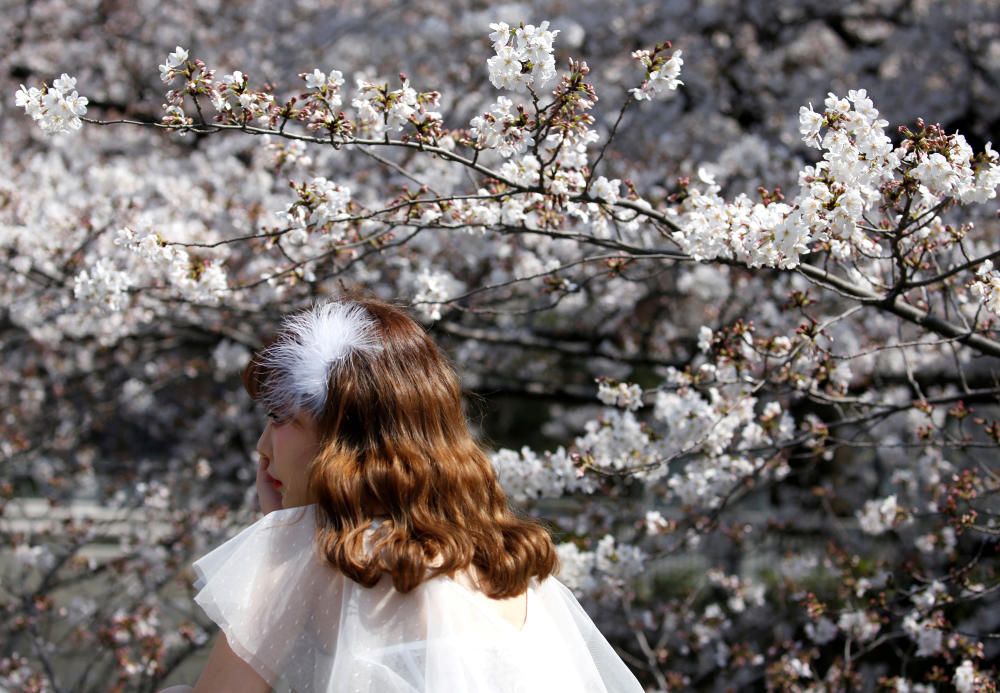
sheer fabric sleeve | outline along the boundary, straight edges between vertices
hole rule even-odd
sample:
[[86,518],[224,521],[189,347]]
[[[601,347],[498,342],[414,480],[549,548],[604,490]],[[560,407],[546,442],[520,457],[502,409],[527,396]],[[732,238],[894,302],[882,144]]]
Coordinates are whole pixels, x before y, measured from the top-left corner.
[[536,604],[544,605],[545,619],[541,618],[551,630],[549,636],[565,641],[567,650],[571,653],[572,667],[580,676],[581,691],[605,691],[609,693],[640,693],[644,690],[638,680],[597,627],[580,604],[572,591],[555,577],[549,577],[541,584]]
[[314,547],[315,523],[313,506],[275,510],[193,563],[196,593],[194,600],[223,631],[232,650],[276,690],[315,691],[317,673],[328,667],[335,654],[344,578],[320,558]]

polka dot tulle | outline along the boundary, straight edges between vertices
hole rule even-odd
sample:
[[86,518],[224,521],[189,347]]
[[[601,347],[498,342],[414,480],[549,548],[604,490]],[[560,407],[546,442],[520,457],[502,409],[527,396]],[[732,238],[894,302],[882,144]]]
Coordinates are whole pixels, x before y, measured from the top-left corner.
[[396,592],[386,575],[374,588],[365,588],[340,574],[320,557],[314,546],[315,505],[273,511],[192,564],[197,576],[195,601],[224,632],[233,651],[252,666],[275,690],[302,693],[330,693],[551,692],[642,692],[642,687],[591,621],[569,589],[554,577],[529,585],[526,618],[520,627],[499,616],[486,596],[446,577],[433,578],[406,595]]

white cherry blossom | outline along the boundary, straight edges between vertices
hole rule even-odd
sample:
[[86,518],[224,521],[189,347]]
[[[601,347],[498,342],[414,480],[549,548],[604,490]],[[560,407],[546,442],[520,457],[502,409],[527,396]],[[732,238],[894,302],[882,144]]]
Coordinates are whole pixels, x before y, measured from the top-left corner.
[[170,53],[164,63],[159,66],[161,81],[168,83],[172,82],[178,72],[177,68],[182,67],[188,59],[188,51],[180,46],[177,46],[174,52]]
[[877,535],[885,533],[896,526],[899,509],[895,495],[891,495],[886,498],[866,501],[863,510],[857,511],[856,516],[861,528],[866,534]]
[[75,88],[76,79],[64,73],[49,87],[37,88],[26,88],[23,84],[15,95],[15,105],[24,108],[27,115],[31,116],[46,133],[51,135],[78,130],[83,126],[80,117],[87,113],[88,98],[79,95]]
[[676,50],[671,58],[662,63],[659,67],[648,72],[646,78],[640,87],[631,89],[631,92],[638,101],[644,100],[665,99],[684,82],[678,79],[683,65],[682,50]]

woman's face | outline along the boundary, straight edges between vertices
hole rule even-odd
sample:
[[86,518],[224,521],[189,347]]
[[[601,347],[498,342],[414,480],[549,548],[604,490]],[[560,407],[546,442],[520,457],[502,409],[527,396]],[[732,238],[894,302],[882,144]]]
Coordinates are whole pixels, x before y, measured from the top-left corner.
[[294,417],[282,420],[269,413],[267,423],[255,447],[262,458],[264,468],[272,484],[281,495],[283,509],[305,505],[311,502],[308,498],[307,490],[308,466],[319,451],[319,435],[313,418],[306,412],[300,412]]

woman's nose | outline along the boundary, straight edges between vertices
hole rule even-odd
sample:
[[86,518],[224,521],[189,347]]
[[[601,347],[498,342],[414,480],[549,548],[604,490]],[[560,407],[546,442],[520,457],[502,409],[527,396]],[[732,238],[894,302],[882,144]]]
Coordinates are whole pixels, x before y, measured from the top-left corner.
[[270,422],[265,427],[258,440],[256,445],[256,449],[259,454],[264,457],[270,457]]

